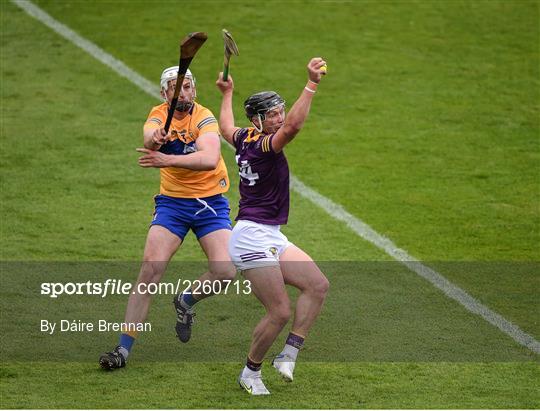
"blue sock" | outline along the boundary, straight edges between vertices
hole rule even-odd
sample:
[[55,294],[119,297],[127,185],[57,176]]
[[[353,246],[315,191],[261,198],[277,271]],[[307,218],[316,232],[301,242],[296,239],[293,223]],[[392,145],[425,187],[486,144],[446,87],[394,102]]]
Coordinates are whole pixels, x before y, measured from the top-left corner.
[[135,341],[135,338],[127,334],[121,334],[120,339],[119,345],[122,347],[124,347],[129,353],[131,350],[132,346]]
[[198,302],[199,301],[195,299],[191,293],[192,292],[186,292],[182,294],[182,298],[181,301],[188,307],[186,308],[190,308]]

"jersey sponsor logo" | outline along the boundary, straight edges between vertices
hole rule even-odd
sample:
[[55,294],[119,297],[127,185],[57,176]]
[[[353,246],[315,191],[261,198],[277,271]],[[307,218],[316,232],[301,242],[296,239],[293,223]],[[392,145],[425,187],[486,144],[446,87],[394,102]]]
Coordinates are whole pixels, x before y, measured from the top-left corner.
[[165,154],[170,154],[179,155],[188,154],[197,151],[196,147],[195,142],[187,143],[183,142],[179,139],[174,139],[169,141],[160,148],[159,151]]
[[[180,130],[182,131],[172,130],[171,132],[171,136],[178,139],[183,142],[187,144],[191,142],[195,139],[194,133],[185,129]],[[188,139],[187,135],[188,136],[190,137]]]
[[257,173],[253,173],[251,166],[247,160],[242,160],[239,164],[238,162],[240,157],[238,154],[236,157],[236,161],[239,166],[239,173],[240,177],[246,180],[248,180],[248,185],[251,186],[255,185],[257,180],[259,179],[259,174]]
[[187,154],[196,152],[198,151],[196,146],[194,142],[188,144],[184,144],[183,154]]

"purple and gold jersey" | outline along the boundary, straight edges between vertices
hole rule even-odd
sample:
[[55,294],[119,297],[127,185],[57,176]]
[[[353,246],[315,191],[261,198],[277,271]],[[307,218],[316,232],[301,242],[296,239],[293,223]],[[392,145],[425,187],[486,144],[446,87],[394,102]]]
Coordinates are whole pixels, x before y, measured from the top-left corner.
[[289,172],[287,160],[283,152],[275,153],[272,148],[271,142],[274,134],[268,135],[259,133],[255,128],[243,128],[238,130],[233,137],[236,150],[236,161],[239,168],[240,182],[239,187],[241,196],[239,206],[239,213],[236,220],[247,220],[262,224],[275,225],[282,225],[287,223],[289,210]]

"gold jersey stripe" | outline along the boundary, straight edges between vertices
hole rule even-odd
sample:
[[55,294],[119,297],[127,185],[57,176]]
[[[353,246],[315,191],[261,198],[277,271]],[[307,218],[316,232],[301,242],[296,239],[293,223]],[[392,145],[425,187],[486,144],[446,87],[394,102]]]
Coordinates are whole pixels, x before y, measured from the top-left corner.
[[270,136],[266,136],[263,140],[262,142],[262,146],[263,152],[269,152],[270,150]]

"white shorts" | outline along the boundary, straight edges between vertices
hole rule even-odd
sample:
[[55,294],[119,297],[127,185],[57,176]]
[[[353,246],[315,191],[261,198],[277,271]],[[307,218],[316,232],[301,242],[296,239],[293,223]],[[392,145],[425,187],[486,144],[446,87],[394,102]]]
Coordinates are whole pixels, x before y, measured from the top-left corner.
[[285,235],[281,233],[279,225],[267,225],[245,220],[239,220],[233,229],[229,245],[229,254],[234,264],[238,270],[244,270],[262,267],[279,265],[279,257],[291,244]]

